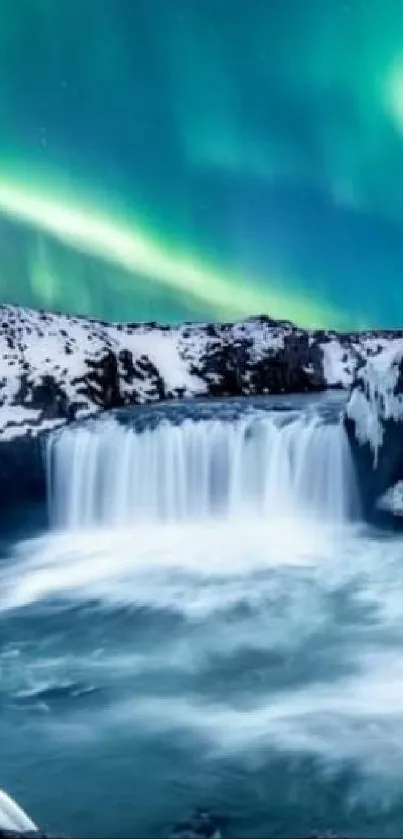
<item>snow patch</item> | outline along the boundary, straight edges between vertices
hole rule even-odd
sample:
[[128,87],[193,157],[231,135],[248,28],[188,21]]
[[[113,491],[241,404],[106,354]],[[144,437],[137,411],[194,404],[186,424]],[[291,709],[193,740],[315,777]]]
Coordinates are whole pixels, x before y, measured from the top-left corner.
[[337,386],[348,387],[351,383],[351,370],[353,366],[352,352],[347,352],[345,347],[334,336],[330,340],[323,345],[323,364],[324,376],[329,386]]

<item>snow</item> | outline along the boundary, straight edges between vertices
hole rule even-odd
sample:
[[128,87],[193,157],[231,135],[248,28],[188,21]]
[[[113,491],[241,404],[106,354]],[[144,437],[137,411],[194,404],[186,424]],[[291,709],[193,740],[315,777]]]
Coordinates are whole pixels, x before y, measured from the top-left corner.
[[155,330],[138,334],[126,335],[122,338],[122,333],[117,331],[113,335],[116,348],[118,352],[123,349],[127,349],[132,352],[134,359],[146,355],[158,370],[169,390],[183,389],[186,394],[190,395],[206,392],[206,385],[196,376],[190,374],[186,360],[180,356],[178,349],[178,332],[159,332]]
[[324,376],[329,386],[337,386],[348,387],[351,383],[352,376],[351,371],[353,368],[353,361],[351,352],[347,353],[346,349],[341,344],[334,336],[328,342],[323,345],[323,362]]
[[231,325],[230,330],[230,338],[233,342],[247,339],[252,341],[252,360],[256,360],[260,358],[263,352],[275,352],[284,348],[284,341],[285,335],[292,333],[292,325],[275,324],[271,325],[262,322],[257,318],[250,318],[245,320]]
[[403,516],[403,481],[398,481],[395,485],[389,488],[378,500],[376,505],[379,509],[387,511],[397,516]]
[[8,440],[24,436],[27,430],[27,423],[36,423],[40,416],[40,410],[25,408],[21,406],[9,404],[2,408],[2,418],[3,426],[0,440]]
[[403,393],[396,393],[396,389],[403,355],[403,339],[392,342],[389,346],[385,346],[377,356],[369,359],[357,377],[357,382],[346,408],[346,414],[355,424],[355,432],[357,440],[361,445],[368,443],[372,448],[374,455],[374,465],[377,465],[379,448],[382,444],[384,435],[383,422],[387,420],[399,421],[403,419]]
[[264,317],[251,318],[232,324],[205,323],[183,324],[176,326],[106,323],[77,317],[39,312],[30,309],[0,305],[0,441],[54,427],[66,421],[66,416],[81,417],[97,413],[104,407],[101,363],[111,359],[116,365],[118,390],[124,404],[137,404],[161,398],[188,397],[219,392],[229,348],[236,347],[242,360],[239,379],[242,393],[270,392],[269,380],[255,375],[257,364],[276,358],[307,375],[315,385],[350,387],[358,364],[369,358],[367,367],[370,372],[373,358],[382,380],[368,372],[365,387],[354,389],[349,406],[352,417],[356,417],[358,433],[363,441],[371,441],[375,449],[380,445],[382,434],[376,393],[389,375],[391,393],[387,399],[387,408],[392,416],[401,410],[400,398],[392,394],[395,379],[390,370],[390,356],[403,346],[403,333],[369,333],[342,335],[332,332],[306,332],[287,322],[276,322]]

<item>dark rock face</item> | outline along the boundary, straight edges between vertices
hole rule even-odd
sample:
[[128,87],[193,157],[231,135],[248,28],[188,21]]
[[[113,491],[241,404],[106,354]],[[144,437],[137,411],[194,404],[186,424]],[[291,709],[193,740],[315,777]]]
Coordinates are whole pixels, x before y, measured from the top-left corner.
[[[195,327],[187,326],[184,335],[190,346],[184,346],[185,357],[189,358],[192,374],[206,383],[208,395],[228,397],[243,395],[297,393],[326,389],[327,384],[324,373],[323,352],[314,335],[297,329],[289,324],[278,324],[266,318],[257,318],[243,323],[231,325],[212,324]],[[196,328],[200,331],[204,330],[206,341],[201,353],[196,356],[191,342]]]
[[403,342],[399,342],[396,347],[387,349],[377,357],[370,360],[357,371],[345,413],[345,421],[356,466],[365,517],[371,521],[381,524],[390,524],[400,528],[403,524],[403,496],[398,489],[403,478]]
[[23,437],[17,437],[8,441],[0,441],[0,505],[4,507],[24,500],[37,501],[44,501],[46,496],[46,480],[44,464],[44,435],[39,434],[35,437],[30,433]]
[[393,509],[392,504],[388,510],[387,503],[382,501],[385,495],[403,479],[403,429],[398,423],[387,421],[383,423],[384,435],[383,442],[378,452],[376,460],[374,458],[374,453],[369,443],[360,444],[357,439],[354,421],[346,416],[345,422],[355,463],[363,511],[365,519],[375,524],[396,526],[400,528],[403,524],[400,520],[401,512]]

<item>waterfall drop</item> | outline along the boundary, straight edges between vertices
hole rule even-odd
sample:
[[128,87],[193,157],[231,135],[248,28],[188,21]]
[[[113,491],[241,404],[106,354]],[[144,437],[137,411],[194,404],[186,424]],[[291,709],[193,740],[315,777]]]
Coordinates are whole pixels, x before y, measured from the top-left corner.
[[318,414],[299,412],[251,411],[231,421],[215,416],[208,419],[186,418],[178,424],[165,417],[156,426],[139,431],[112,418],[98,423],[67,428],[50,438],[47,454],[50,514],[52,526],[64,529],[81,529],[99,524],[107,526],[129,526],[138,522],[170,523],[217,518],[229,519],[247,515],[270,518],[275,517],[312,516],[336,524],[355,517],[357,512],[354,473],[346,434],[340,420],[329,422]]

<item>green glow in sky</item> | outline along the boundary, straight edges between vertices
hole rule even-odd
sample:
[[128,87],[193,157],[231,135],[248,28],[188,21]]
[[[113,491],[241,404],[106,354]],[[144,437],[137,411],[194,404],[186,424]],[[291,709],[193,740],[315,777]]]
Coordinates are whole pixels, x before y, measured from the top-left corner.
[[263,312],[311,326],[390,326],[403,324],[403,5],[401,0],[203,0],[97,0],[97,11],[80,0],[10,0],[3,14],[0,37],[0,291],[2,299],[107,317],[176,319],[186,317],[232,317]]
[[253,281],[234,283],[233,279],[213,273],[194,262],[183,254],[170,252],[140,230],[101,216],[94,211],[88,211],[45,196],[43,192],[35,193],[0,180],[0,211],[9,217],[28,224],[51,235],[85,254],[93,255],[113,264],[135,276],[139,274],[186,295],[191,291],[191,296],[197,301],[211,305],[224,316],[244,316],[256,311],[270,312],[272,316],[279,318],[293,317],[302,325],[329,323],[335,316],[326,306],[320,307],[312,301],[294,299],[271,291],[264,287],[259,289]]

